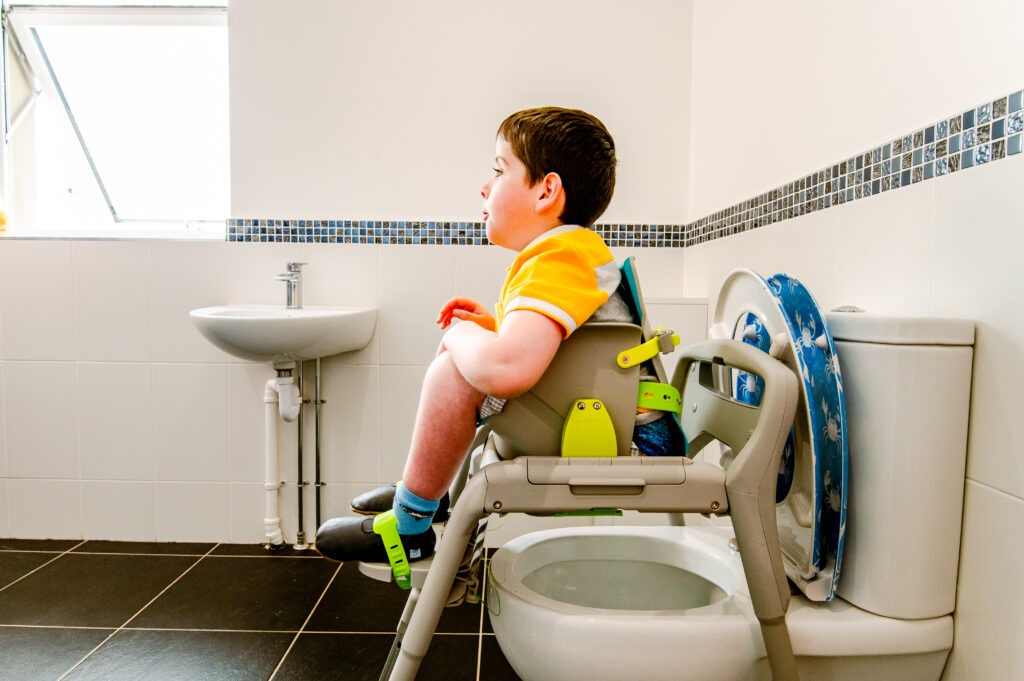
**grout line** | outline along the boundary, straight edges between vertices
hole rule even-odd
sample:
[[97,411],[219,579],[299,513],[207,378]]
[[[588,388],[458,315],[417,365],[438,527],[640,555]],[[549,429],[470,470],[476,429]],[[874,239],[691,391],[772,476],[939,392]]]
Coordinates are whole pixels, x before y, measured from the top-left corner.
[[113,627],[105,626],[64,625],[47,625],[11,623],[13,624],[0,624],[0,629],[6,628],[11,629],[60,629],[83,630],[109,630]]
[[157,553],[122,551],[75,551],[73,555],[102,555],[125,556],[171,557],[185,557],[208,558],[212,560],[221,559],[312,559],[320,559],[320,556],[280,556],[242,555],[220,554],[215,555],[206,553]]
[[476,673],[475,677],[476,681],[481,681],[483,646],[483,621],[485,609],[481,598],[481,602],[477,604],[480,608],[480,617],[478,627],[477,647],[476,666]]
[[130,622],[178,582],[193,569],[207,556],[221,544],[217,543],[203,556],[201,556],[155,596],[144,605],[123,624],[115,629],[102,641],[87,653],[76,663],[59,677],[56,681],[62,681],[72,672],[76,669],[93,654],[120,632],[125,629]]
[[[95,556],[99,555],[108,556],[133,556],[156,557],[188,557],[201,558],[206,557],[205,554],[197,553],[157,553],[135,552],[103,551],[76,551],[73,555],[88,555]],[[215,556],[209,556],[212,558]]]
[[292,634],[296,631],[291,629],[279,630],[237,629],[201,628],[161,627],[135,627],[126,626],[119,628],[123,631],[142,632],[191,632],[214,633],[273,634]]
[[296,643],[299,637],[305,630],[305,628],[313,614],[317,609],[338,575],[343,564],[339,563],[334,572],[307,616],[300,628],[295,634],[288,647],[282,655],[277,665],[269,676],[268,681],[273,681],[284,662]]
[[[84,544],[86,540],[82,540],[77,544],[62,552],[57,553],[52,559],[40,565],[34,569],[8,584],[0,587],[0,592],[12,586],[49,565],[63,556],[68,554],[76,548]],[[50,553],[43,551],[24,551],[28,553]]]

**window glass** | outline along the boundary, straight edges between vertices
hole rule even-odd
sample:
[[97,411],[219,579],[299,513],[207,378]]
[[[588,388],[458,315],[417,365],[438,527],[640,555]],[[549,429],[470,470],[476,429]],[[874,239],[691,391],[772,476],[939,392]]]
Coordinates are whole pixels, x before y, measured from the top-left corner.
[[222,236],[229,209],[229,142],[226,22],[224,12],[176,8],[77,10],[63,5],[60,9],[12,11],[10,24],[16,41],[7,54],[22,47],[24,61],[14,61],[26,83],[39,82],[37,96],[20,97],[10,58],[7,65],[8,193],[9,230],[13,233],[167,235]]

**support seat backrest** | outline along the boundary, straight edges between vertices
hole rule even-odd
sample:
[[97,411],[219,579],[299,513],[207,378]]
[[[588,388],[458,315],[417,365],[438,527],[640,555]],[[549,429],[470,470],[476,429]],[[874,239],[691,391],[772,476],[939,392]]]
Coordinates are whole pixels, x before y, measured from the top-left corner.
[[506,459],[520,455],[543,456],[561,456],[561,439],[564,422],[577,400],[583,398],[599,398],[609,412],[615,432],[618,456],[629,456],[636,411],[639,367],[620,368],[615,360],[618,353],[642,342],[642,329],[639,325],[611,322],[588,322],[579,327],[560,347],[546,373],[530,391],[507,402],[502,412],[489,417],[487,424],[498,437],[495,442],[499,454]]

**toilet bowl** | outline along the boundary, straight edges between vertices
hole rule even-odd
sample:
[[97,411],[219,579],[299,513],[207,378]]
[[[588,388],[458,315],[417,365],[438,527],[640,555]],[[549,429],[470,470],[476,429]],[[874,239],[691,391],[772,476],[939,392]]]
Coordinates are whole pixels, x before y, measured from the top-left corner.
[[[719,298],[710,334],[757,341],[754,327],[767,329],[764,347],[804,378],[803,410],[794,423],[793,473],[776,508],[782,556],[794,592],[785,618],[801,679],[837,681],[939,681],[952,645],[974,333],[974,323],[960,319],[889,317],[849,312],[821,315],[798,281],[780,274],[767,280],[740,269],[728,277]],[[495,635],[508,661],[524,681],[588,680],[768,681],[772,676],[731,526],[695,527],[577,527],[527,534],[506,544],[489,559],[488,608]],[[795,291],[802,296],[799,311],[786,313],[784,298]],[[823,355],[806,361],[816,347]]]
[[513,668],[523,680],[622,679],[626,669],[622,660],[628,659],[628,676],[640,679],[678,679],[683,669],[695,679],[727,681],[754,677],[757,662],[765,653],[738,559],[731,556],[727,537],[712,532],[668,527],[583,527],[532,533],[511,541],[495,553],[489,562],[488,609],[497,640]]
[[[514,539],[496,552],[490,560],[487,600],[492,628],[509,663],[524,681],[620,681],[626,677],[651,681],[768,681],[771,677],[758,623],[750,602],[739,554],[729,546],[733,531],[728,527],[580,527],[536,532]],[[953,639],[952,616],[919,620],[900,620],[871,614],[840,599],[820,604],[795,594],[786,617],[801,678],[840,681],[935,681],[941,674]]]

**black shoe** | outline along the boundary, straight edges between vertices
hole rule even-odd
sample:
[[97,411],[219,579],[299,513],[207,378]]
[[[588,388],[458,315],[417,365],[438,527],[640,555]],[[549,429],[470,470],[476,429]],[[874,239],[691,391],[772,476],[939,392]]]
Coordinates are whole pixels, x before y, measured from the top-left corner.
[[[376,515],[392,509],[397,484],[391,484],[382,486],[358,496],[351,501],[351,509],[356,513],[363,515]],[[439,506],[433,517],[432,523],[446,522],[450,516],[450,500],[448,492],[439,500]]]
[[[316,537],[316,550],[326,558],[338,561],[390,562],[381,536],[373,532],[373,518],[340,517],[328,520],[318,529]],[[436,540],[433,529],[423,533],[412,535],[399,535],[409,563],[427,558],[433,554]]]

